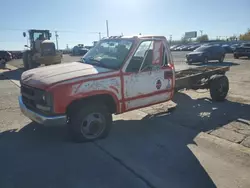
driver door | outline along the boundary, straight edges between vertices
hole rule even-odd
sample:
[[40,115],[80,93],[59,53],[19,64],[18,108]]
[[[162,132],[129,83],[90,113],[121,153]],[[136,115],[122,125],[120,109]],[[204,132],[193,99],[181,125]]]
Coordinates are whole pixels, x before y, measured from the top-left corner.
[[142,41],[134,54],[127,67],[126,72],[124,76],[124,89],[125,107],[125,111],[147,106],[158,103],[166,101],[171,99],[172,95],[173,87],[174,83],[173,82],[173,69],[168,66],[168,59],[166,51],[166,47],[162,40],[145,40],[147,41]]

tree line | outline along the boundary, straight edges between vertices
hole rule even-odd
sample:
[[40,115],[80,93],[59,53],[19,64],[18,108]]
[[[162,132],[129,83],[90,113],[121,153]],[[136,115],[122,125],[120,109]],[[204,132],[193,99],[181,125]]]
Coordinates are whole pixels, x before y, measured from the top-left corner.
[[[198,36],[195,40],[187,39],[184,37],[181,38],[181,40],[171,41],[171,44],[184,44],[192,42],[204,42],[209,41],[209,38],[207,34],[203,34],[205,35]],[[247,33],[241,34],[237,37],[236,35],[231,36],[226,39],[220,40],[222,39],[218,39],[216,40],[227,41],[235,41],[239,40],[244,41],[250,41],[250,29],[247,30],[249,31],[245,32]]]

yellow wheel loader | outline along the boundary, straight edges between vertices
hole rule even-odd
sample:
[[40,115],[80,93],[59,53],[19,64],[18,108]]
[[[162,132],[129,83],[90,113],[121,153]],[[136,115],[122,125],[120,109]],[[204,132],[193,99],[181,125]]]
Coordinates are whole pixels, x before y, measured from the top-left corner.
[[[25,70],[31,69],[39,66],[43,64],[46,66],[49,65],[57,64],[61,63],[62,55],[61,53],[56,51],[55,45],[51,40],[50,42],[51,34],[48,30],[35,30],[33,29],[28,31],[28,37],[30,44],[30,46],[26,45],[24,46],[28,48],[23,54],[23,62]],[[26,37],[26,33],[24,31],[22,36]]]

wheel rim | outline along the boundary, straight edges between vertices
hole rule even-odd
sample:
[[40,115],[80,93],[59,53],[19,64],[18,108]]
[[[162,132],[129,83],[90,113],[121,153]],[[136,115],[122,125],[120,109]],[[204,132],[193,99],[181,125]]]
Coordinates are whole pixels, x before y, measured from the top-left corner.
[[219,83],[218,91],[220,95],[220,96],[224,96],[227,92],[227,85],[225,80],[222,80],[220,84]]
[[106,122],[104,116],[100,113],[92,113],[88,115],[87,115],[82,122],[81,128],[81,132],[84,137],[88,139],[94,139],[99,137],[102,133],[104,131]]

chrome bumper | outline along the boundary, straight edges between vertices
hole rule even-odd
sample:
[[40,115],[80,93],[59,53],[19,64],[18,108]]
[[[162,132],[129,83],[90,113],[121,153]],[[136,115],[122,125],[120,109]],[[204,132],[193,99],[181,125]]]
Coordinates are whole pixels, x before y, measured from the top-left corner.
[[67,121],[67,119],[66,115],[54,116],[45,116],[32,111],[27,108],[23,102],[21,97],[20,95],[18,99],[19,101],[19,105],[22,112],[25,116],[34,121],[38,123],[46,126],[61,125],[65,125]]

